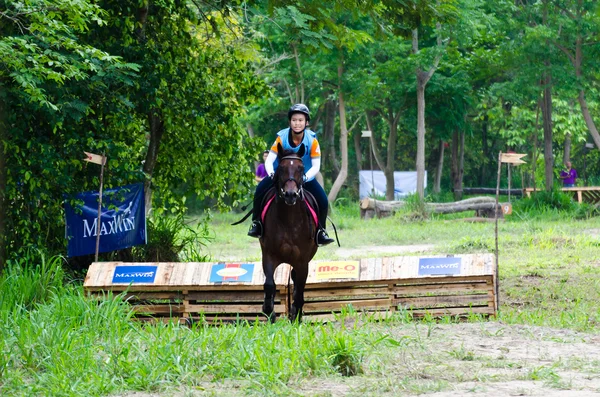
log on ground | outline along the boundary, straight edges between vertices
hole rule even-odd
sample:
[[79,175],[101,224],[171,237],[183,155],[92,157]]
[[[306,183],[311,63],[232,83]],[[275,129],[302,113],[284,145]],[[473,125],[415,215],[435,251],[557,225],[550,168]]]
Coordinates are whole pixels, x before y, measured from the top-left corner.
[[[466,211],[476,211],[476,216],[485,216],[494,217],[494,207],[498,213],[498,217],[502,219],[503,215],[500,203],[496,209],[495,197],[476,197],[455,202],[445,203],[425,203],[426,210],[433,213],[444,214],[461,212]],[[361,217],[369,219],[374,216],[381,217],[390,216],[407,204],[403,201],[382,201],[369,198],[365,198],[360,201]]]

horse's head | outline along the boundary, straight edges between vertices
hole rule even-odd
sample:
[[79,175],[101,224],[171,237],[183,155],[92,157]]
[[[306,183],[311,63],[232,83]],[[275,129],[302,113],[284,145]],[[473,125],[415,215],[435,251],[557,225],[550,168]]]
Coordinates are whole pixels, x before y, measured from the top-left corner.
[[279,164],[276,172],[275,179],[277,186],[278,195],[282,198],[287,205],[295,205],[297,200],[302,194],[303,185],[304,165],[302,159],[305,153],[305,147],[303,144],[297,153],[290,151],[284,151],[281,145],[278,143],[278,156]]

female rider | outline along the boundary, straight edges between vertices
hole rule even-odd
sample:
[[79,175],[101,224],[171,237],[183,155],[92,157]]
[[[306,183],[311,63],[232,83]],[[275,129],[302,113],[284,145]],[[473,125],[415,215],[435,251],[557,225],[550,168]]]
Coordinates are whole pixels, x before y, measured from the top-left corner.
[[269,177],[263,179],[256,188],[252,221],[248,235],[252,237],[261,237],[263,228],[260,218],[261,205],[264,195],[273,184],[273,177],[277,159],[278,143],[282,146],[284,150],[291,150],[297,153],[301,146],[305,145],[305,154],[302,159],[305,167],[304,182],[304,188],[314,196],[319,207],[318,226],[315,238],[318,246],[327,245],[334,241],[327,234],[325,228],[328,210],[328,199],[321,185],[314,179],[320,169],[321,157],[320,147],[314,132],[307,128],[311,116],[308,107],[303,104],[294,104],[288,112],[289,127],[279,131],[275,142],[272,146],[265,162],[265,168]]

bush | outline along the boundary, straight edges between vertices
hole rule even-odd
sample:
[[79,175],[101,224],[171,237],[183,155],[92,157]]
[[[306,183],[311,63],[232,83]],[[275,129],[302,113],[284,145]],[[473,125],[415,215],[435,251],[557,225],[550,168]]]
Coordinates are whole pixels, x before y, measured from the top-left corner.
[[570,194],[557,190],[553,190],[551,191],[543,191],[535,193],[531,197],[522,199],[515,203],[515,210],[527,212],[534,211],[543,211],[551,209],[554,209],[566,211],[572,211],[577,208],[577,204],[572,199]]
[[141,262],[204,262],[209,260],[208,255],[202,253],[202,248],[210,238],[207,221],[202,222],[193,227],[186,223],[183,215],[179,215],[170,217],[163,215],[156,215],[147,220],[147,230],[148,240],[146,245],[137,246],[132,249],[133,260]]

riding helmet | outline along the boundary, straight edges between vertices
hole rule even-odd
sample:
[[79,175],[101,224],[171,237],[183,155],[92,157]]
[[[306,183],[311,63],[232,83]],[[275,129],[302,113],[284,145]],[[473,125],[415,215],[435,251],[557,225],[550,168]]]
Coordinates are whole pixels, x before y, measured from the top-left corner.
[[291,120],[292,115],[296,113],[301,113],[305,115],[307,121],[310,121],[310,113],[309,109],[306,105],[299,103],[300,104],[295,104],[289,109],[288,114],[288,119]]

